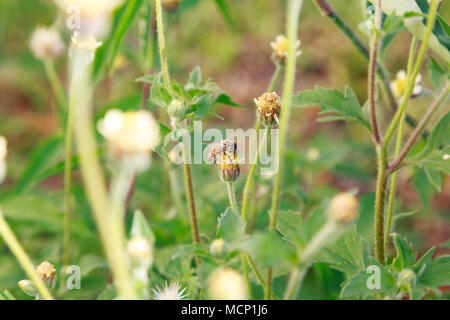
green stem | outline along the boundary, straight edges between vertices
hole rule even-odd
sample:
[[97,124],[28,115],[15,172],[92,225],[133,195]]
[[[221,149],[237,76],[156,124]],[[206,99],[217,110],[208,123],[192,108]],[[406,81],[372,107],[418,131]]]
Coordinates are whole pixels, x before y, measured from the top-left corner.
[[171,93],[172,93],[170,82],[170,77],[166,58],[165,51],[165,43],[163,23],[163,16],[161,0],[155,0],[156,16],[158,36],[158,40],[160,60],[163,77],[166,89]]
[[[274,230],[276,226],[281,185],[281,180],[283,172],[286,140],[287,135],[291,104],[291,100],[294,88],[296,65],[296,46],[298,27],[298,21],[303,0],[289,0],[287,8],[287,25],[288,51],[283,89],[282,109],[279,130],[279,150],[278,157],[279,169],[275,177],[274,186],[272,196],[272,204],[270,214],[269,230]],[[270,299],[270,295],[272,276],[272,272],[270,268],[267,273],[267,277],[265,297],[266,299]]]
[[228,194],[230,202],[230,204],[233,210],[238,214],[239,210],[238,212],[237,200],[236,200],[234,184],[233,182],[226,182]]
[[249,172],[249,174],[244,188],[242,206],[242,219],[245,224],[246,220],[246,217],[247,205],[250,192],[250,189],[253,183],[253,179],[256,168],[257,167],[260,155],[261,154],[263,149],[267,144],[270,136],[271,128],[272,127],[268,126],[265,131],[265,134],[263,139],[260,144],[256,155],[253,163]]
[[187,200],[188,200],[189,209],[191,224],[192,235],[194,243],[199,243],[199,234],[197,222],[195,205],[194,198],[193,188],[192,183],[192,179],[190,166],[188,162],[188,157],[186,148],[183,143],[183,151],[184,163],[183,163],[185,183]]
[[375,238],[376,236],[375,245],[376,257],[381,264],[384,264],[385,260],[384,255],[384,208],[385,202],[387,181],[386,168],[387,163],[386,158],[386,149],[382,146],[377,146],[377,154],[378,170],[376,187],[375,210]]
[[44,59],[43,64],[44,62],[44,67],[50,84],[55,95],[58,107],[58,112],[63,123],[64,122],[65,114],[67,106],[67,96],[63,87],[55,70],[54,63],[52,59]]
[[26,253],[22,247],[4,218],[0,207],[0,234],[24,270],[34,283],[39,293],[44,299],[48,300],[52,300],[54,299],[48,288],[37,273],[35,267]]
[[388,144],[398,124],[411,96],[415,85],[416,78],[419,73],[423,61],[434,24],[436,16],[438,3],[437,0],[433,0],[430,8],[429,15],[427,22],[426,32],[423,40],[420,47],[412,72],[412,77],[407,83],[406,89],[400,105],[388,129],[383,142],[383,146],[386,147]]
[[272,76],[269,84],[267,90],[269,93],[274,91],[275,90],[280,78],[282,73],[283,65],[277,62],[276,63],[276,67],[274,72]]

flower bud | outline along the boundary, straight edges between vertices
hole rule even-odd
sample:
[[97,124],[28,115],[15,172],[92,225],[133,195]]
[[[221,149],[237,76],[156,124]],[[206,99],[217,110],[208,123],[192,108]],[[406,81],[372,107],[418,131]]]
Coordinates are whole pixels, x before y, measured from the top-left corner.
[[240,167],[237,154],[237,147],[236,143],[228,140],[223,140],[222,142],[214,144],[211,148],[209,154],[209,158],[218,166],[220,174],[221,179],[225,182],[233,182],[239,179],[240,175]]
[[167,111],[170,116],[174,118],[181,118],[184,116],[186,109],[182,101],[178,100],[179,99],[174,99],[169,105],[167,108]]
[[[289,41],[288,38],[283,35],[278,35],[275,40],[275,41],[270,44],[273,51],[272,56],[272,57],[277,63],[284,64],[288,54]],[[300,41],[298,39],[296,42],[296,49],[298,49],[300,45]],[[302,52],[298,50],[296,52],[296,56],[299,56]]]
[[398,286],[404,290],[410,290],[408,289],[412,286],[410,285],[415,285],[416,277],[415,273],[410,269],[404,269],[398,274],[398,278],[397,280]]
[[257,99],[254,99],[255,105],[256,103],[257,108],[256,112],[258,120],[263,124],[267,126],[271,126],[276,124],[280,115],[281,104],[278,102],[279,96],[274,92],[270,93],[265,93]]
[[153,262],[153,254],[152,249],[148,241],[145,237],[134,237],[129,240],[127,247],[127,252],[133,265],[138,266],[145,267],[147,270]]
[[337,222],[346,224],[351,223],[356,220],[359,214],[359,205],[357,200],[354,196],[349,193],[340,193],[333,197],[329,206],[329,215],[331,219]]
[[229,268],[222,268],[224,269],[219,269],[213,272],[208,280],[207,293],[209,299],[214,300],[244,300],[248,299],[247,290],[243,277],[235,271]]
[[53,287],[56,281],[56,270],[53,265],[47,261],[44,261],[38,266],[36,270],[38,274],[44,282],[49,288]]
[[210,254],[215,257],[221,257],[228,251],[227,249],[227,245],[223,239],[219,238],[220,239],[216,239],[211,243],[210,248]]
[[28,295],[34,297],[36,297],[39,293],[36,287],[32,281],[30,280],[22,280],[18,282],[18,285],[22,290],[24,292]]
[[54,59],[60,56],[64,50],[65,46],[61,38],[56,30],[49,28],[44,28],[40,27],[35,30],[32,35],[29,45],[31,50],[35,57],[42,60],[47,59]]

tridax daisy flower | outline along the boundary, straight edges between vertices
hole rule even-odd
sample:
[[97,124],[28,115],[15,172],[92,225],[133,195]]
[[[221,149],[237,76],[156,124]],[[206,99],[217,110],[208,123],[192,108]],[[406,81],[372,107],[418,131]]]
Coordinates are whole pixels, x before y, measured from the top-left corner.
[[60,36],[56,30],[51,28],[38,27],[38,28],[34,30],[29,43],[30,48],[35,57],[42,60],[50,58],[54,59],[58,57],[63,53],[65,46]]
[[262,123],[267,126],[271,126],[276,124],[279,120],[281,105],[278,101],[279,97],[275,91],[271,93],[265,93],[257,99],[255,97],[254,101],[257,107],[256,112],[258,120]]
[[57,5],[68,14],[74,15],[79,14],[79,26],[75,26],[80,33],[84,35],[92,34],[97,37],[101,37],[105,35],[109,29],[111,12],[116,8],[123,3],[123,0],[99,0],[95,1],[91,0],[54,0]]
[[0,135],[0,183],[2,183],[6,175],[6,165],[7,147],[7,141],[5,137]]
[[[288,54],[288,50],[289,42],[287,37],[283,35],[278,35],[275,40],[275,41],[270,43],[271,47],[273,51],[272,56],[275,61],[279,63],[284,64]],[[296,56],[300,56],[301,52],[300,50],[297,50],[300,46],[300,40],[297,40],[296,43]]]
[[[400,99],[404,94],[406,89],[407,81],[407,73],[403,70],[399,70],[396,75],[396,79],[390,83],[390,87],[392,92],[397,99]],[[423,90],[423,86],[421,82],[423,77],[419,74],[418,74],[415,81],[415,84],[411,97],[416,97],[422,94]]]
[[240,167],[238,159],[237,150],[237,144],[228,140],[224,140],[219,143],[216,143],[211,146],[209,154],[209,158],[218,166],[220,173],[221,179],[225,182],[232,182],[238,180],[240,176]]
[[52,264],[47,261],[43,261],[36,269],[36,271],[41,278],[48,287],[51,288],[54,286],[56,279],[56,270],[53,264]]
[[233,270],[229,268],[224,268],[216,270],[212,273],[208,281],[207,292],[209,299],[216,300],[244,300],[248,299],[247,291],[245,283],[243,278],[240,274]]
[[150,164],[150,151],[154,150],[159,144],[161,139],[159,126],[151,113],[145,110],[133,111],[128,111],[124,112],[118,109],[112,109],[105,114],[104,118],[99,121],[97,127],[99,132],[104,136],[108,143],[109,154],[115,160],[119,160],[127,167],[138,172],[146,170]]
[[178,281],[174,282],[171,282],[169,286],[166,281],[162,288],[161,288],[157,286],[152,290],[154,295],[154,300],[182,300],[186,298],[187,297],[186,288],[182,288],[180,283]]

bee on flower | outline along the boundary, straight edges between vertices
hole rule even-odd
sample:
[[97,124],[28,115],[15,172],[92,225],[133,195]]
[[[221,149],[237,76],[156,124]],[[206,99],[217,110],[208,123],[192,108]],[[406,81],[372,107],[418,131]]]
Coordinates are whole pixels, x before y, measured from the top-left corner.
[[256,112],[257,117],[259,121],[263,124],[267,126],[272,126],[279,123],[279,119],[281,107],[281,105],[278,101],[279,97],[275,91],[271,93],[265,93],[257,99],[255,97],[254,101],[257,107]]
[[97,124],[97,129],[107,141],[109,155],[113,160],[121,162],[125,167],[137,172],[145,171],[150,165],[151,159],[150,152],[154,150],[159,145],[161,138],[158,124],[151,113],[145,110],[133,111],[128,111],[124,112],[118,109],[111,109],[105,115]]
[[65,49],[65,45],[60,36],[56,30],[52,28],[38,27],[33,31],[29,44],[30,48],[33,54],[36,58],[41,60],[50,59],[55,59],[61,55]]
[[2,183],[6,175],[6,165],[7,147],[7,141],[5,137],[0,135],[0,183]]
[[224,140],[219,143],[216,143],[211,146],[209,153],[209,158],[213,163],[217,165],[219,169],[222,181],[227,182],[233,182],[239,179],[240,175],[240,167],[237,152],[237,144],[229,140]]
[[[399,70],[396,75],[396,79],[390,83],[390,88],[396,99],[398,99],[402,98],[405,93],[407,84],[407,73],[403,70]],[[413,89],[411,97],[413,98],[421,95],[423,91],[422,78],[423,77],[419,74],[418,74],[415,81],[415,85]]]
[[244,300],[248,299],[247,291],[245,283],[243,277],[237,272],[232,269],[228,268],[225,268],[216,270],[212,273],[208,280],[207,290],[208,298],[214,300]]
[[[273,51],[272,53],[272,57],[275,62],[282,64],[284,64],[286,60],[288,53],[289,42],[287,37],[283,35],[278,35],[275,40],[276,41],[271,42],[270,45]],[[297,56],[301,55],[301,51],[297,49],[299,49],[301,43],[298,39],[295,44],[296,53],[296,57]]]
[[167,280],[164,285],[160,288],[159,286],[154,286],[156,287],[152,290],[154,295],[154,300],[183,300],[187,297],[186,288],[182,288],[181,284],[177,281],[176,282],[172,282],[168,285]]

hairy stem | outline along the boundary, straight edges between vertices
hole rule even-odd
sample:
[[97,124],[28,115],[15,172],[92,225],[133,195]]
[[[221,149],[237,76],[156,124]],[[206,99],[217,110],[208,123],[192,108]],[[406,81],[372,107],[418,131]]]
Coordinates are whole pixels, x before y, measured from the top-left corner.
[[29,257],[24,250],[11,229],[4,218],[0,207],[0,234],[11,251],[27,274],[33,282],[39,292],[40,296],[47,300],[52,300],[54,299],[48,288],[37,273],[35,267]]
[[195,206],[193,188],[192,182],[191,171],[190,166],[188,160],[188,156],[186,148],[183,143],[184,148],[183,149],[183,153],[184,161],[183,165],[185,182],[186,194],[188,202],[191,225],[192,235],[194,243],[199,243],[199,233],[197,223],[196,211]]
[[[287,8],[287,25],[288,51],[284,81],[283,90],[282,109],[279,129],[280,133],[279,138],[279,151],[278,158],[279,168],[275,177],[270,214],[269,230],[275,230],[278,211],[281,182],[283,171],[286,139],[287,135],[291,104],[291,100],[294,87],[296,68],[296,46],[298,27],[298,21],[303,0],[289,0]],[[272,278],[272,272],[270,268],[267,273],[267,282],[265,295],[265,299],[270,299],[270,294]]]
[[375,248],[377,260],[383,265],[385,261],[384,254],[384,210],[386,194],[387,179],[386,170],[386,149],[382,146],[377,146],[377,154],[378,170],[376,187],[375,210]]
[[170,82],[170,76],[167,63],[165,52],[165,43],[163,23],[163,16],[161,0],[155,0],[156,16],[157,25],[158,39],[159,51],[161,67],[164,81],[166,89],[171,93],[172,93]]

